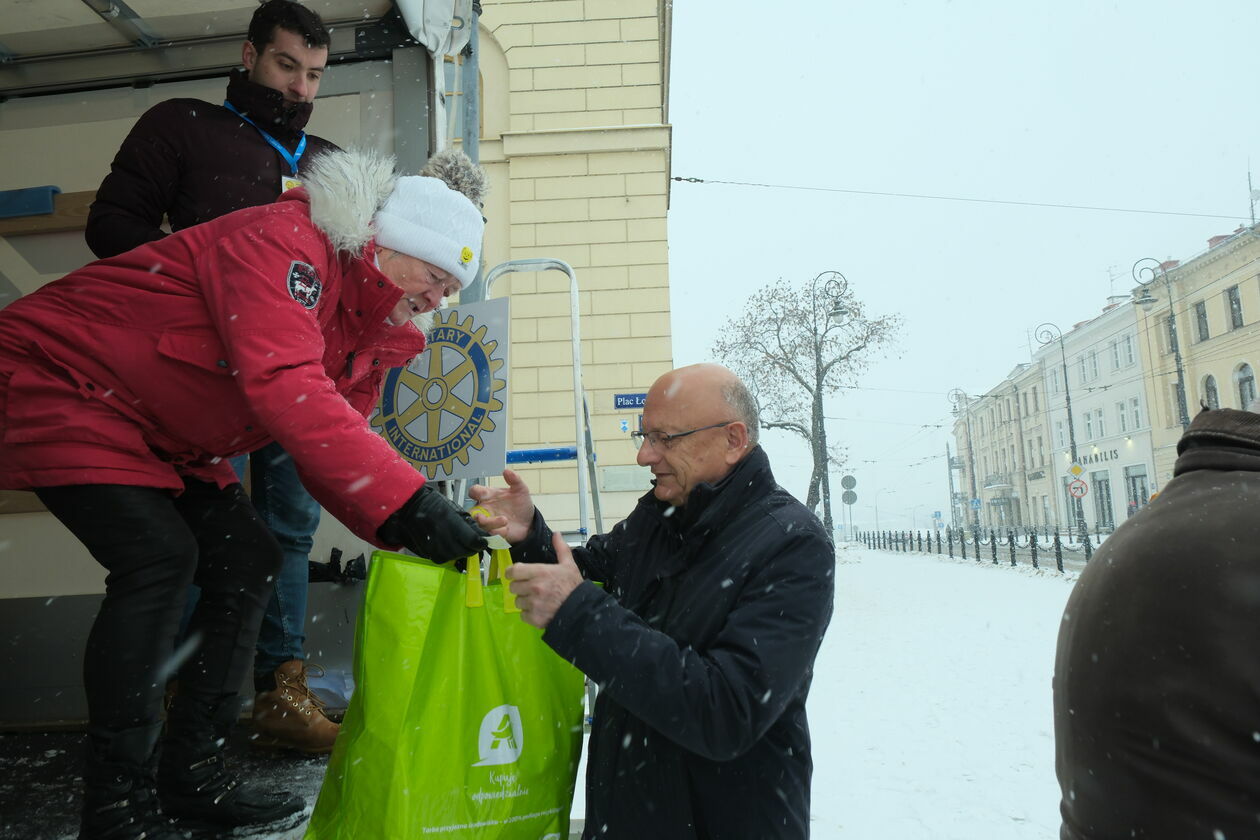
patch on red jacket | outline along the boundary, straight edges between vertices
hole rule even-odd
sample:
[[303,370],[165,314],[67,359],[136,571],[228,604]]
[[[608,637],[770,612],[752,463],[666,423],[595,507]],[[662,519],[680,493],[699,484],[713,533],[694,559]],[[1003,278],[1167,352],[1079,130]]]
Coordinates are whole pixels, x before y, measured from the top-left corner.
[[299,261],[293,261],[290,266],[287,278],[287,287],[291,296],[306,309],[313,309],[318,303],[322,289],[322,284],[313,266]]

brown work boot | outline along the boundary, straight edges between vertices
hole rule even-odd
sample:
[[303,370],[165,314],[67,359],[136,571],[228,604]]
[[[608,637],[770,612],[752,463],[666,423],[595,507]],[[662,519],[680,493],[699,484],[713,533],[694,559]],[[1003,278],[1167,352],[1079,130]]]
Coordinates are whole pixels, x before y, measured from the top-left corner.
[[[291,660],[280,665],[274,672],[276,687],[272,690],[260,692],[255,697],[252,714],[256,746],[292,749],[309,754],[327,753],[331,751],[340,726],[328,719],[323,710],[323,704],[310,690],[307,683],[307,668],[303,660]],[[312,666],[316,673],[323,673],[319,666]]]

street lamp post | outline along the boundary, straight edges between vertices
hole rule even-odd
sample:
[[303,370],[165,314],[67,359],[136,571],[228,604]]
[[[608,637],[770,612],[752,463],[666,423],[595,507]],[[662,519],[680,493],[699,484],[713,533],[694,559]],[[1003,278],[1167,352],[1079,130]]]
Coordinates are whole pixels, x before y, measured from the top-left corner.
[[833,324],[838,324],[841,318],[849,312],[841,303],[847,290],[847,279],[838,271],[827,271],[819,274],[812,281],[816,290],[819,281],[825,279],[820,293],[831,302],[826,317],[827,325],[816,337],[814,342],[815,368],[814,398],[813,415],[816,421],[813,430],[821,450],[823,469],[820,477],[825,527],[830,534],[832,530],[830,485],[829,477],[830,463],[822,402],[826,370],[823,365],[821,354],[823,343]]
[[971,509],[974,532],[979,533],[979,509],[973,506],[971,500],[978,499],[976,475],[976,464],[972,440],[968,395],[960,389],[956,388],[950,392],[949,397],[955,407],[954,412],[956,416],[960,411],[963,415],[967,433],[968,465],[968,470],[970,481],[971,499],[968,500],[968,505]]
[[[1060,347],[1064,389],[1068,428],[1071,460],[1074,465],[1078,463],[1078,453],[1074,430],[1074,424],[1071,403],[1067,364],[1062,331],[1055,324],[1046,322],[1036,328],[1035,335],[1040,344],[1045,345],[1057,341]],[[1073,494],[1078,533],[1085,546],[1086,562],[1091,558],[1092,548],[1086,528],[1082,501],[1080,497]]]
[[[1149,312],[1159,300],[1151,294],[1149,287],[1158,279],[1163,280],[1169,303],[1169,315],[1168,319],[1169,339],[1173,349],[1177,378],[1177,401],[1178,419],[1183,431],[1188,428],[1189,422],[1184,371],[1176,324],[1176,319],[1171,282],[1163,265],[1159,260],[1150,257],[1137,260],[1132,269],[1132,274],[1135,280],[1141,287],[1142,295],[1133,302],[1142,307],[1144,312]],[[1148,275],[1145,280],[1142,275]]]

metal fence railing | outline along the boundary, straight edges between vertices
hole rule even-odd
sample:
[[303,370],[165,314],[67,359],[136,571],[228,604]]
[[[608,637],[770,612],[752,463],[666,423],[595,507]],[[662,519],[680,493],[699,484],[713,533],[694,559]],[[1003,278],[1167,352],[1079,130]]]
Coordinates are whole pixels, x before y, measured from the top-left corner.
[[968,529],[947,527],[928,531],[854,531],[854,538],[868,548],[892,551],[945,555],[995,564],[1006,563],[1013,567],[1023,563],[1039,569],[1052,563],[1058,571],[1064,572],[1065,557],[1070,566],[1082,566],[1090,560],[1094,549],[1108,534],[1103,532],[1081,534],[1068,528]]

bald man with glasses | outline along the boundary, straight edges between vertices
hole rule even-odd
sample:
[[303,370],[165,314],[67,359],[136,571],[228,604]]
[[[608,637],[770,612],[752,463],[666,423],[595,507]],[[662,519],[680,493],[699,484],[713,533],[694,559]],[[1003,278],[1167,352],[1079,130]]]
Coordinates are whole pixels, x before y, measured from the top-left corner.
[[767,456],[758,444],[757,404],[741,381],[723,366],[703,363],[671,371],[653,383],[646,400],[637,461],[652,471],[654,486],[625,521],[574,550],[549,528],[517,474],[504,471],[505,488],[473,487],[470,494],[492,513],[479,521],[512,542],[511,589],[525,621],[544,629],[543,641],[600,685],[589,745],[584,838],[641,838],[808,837],[812,762],[805,706],[815,657],[832,613],[834,549],[818,518],[775,483]]

